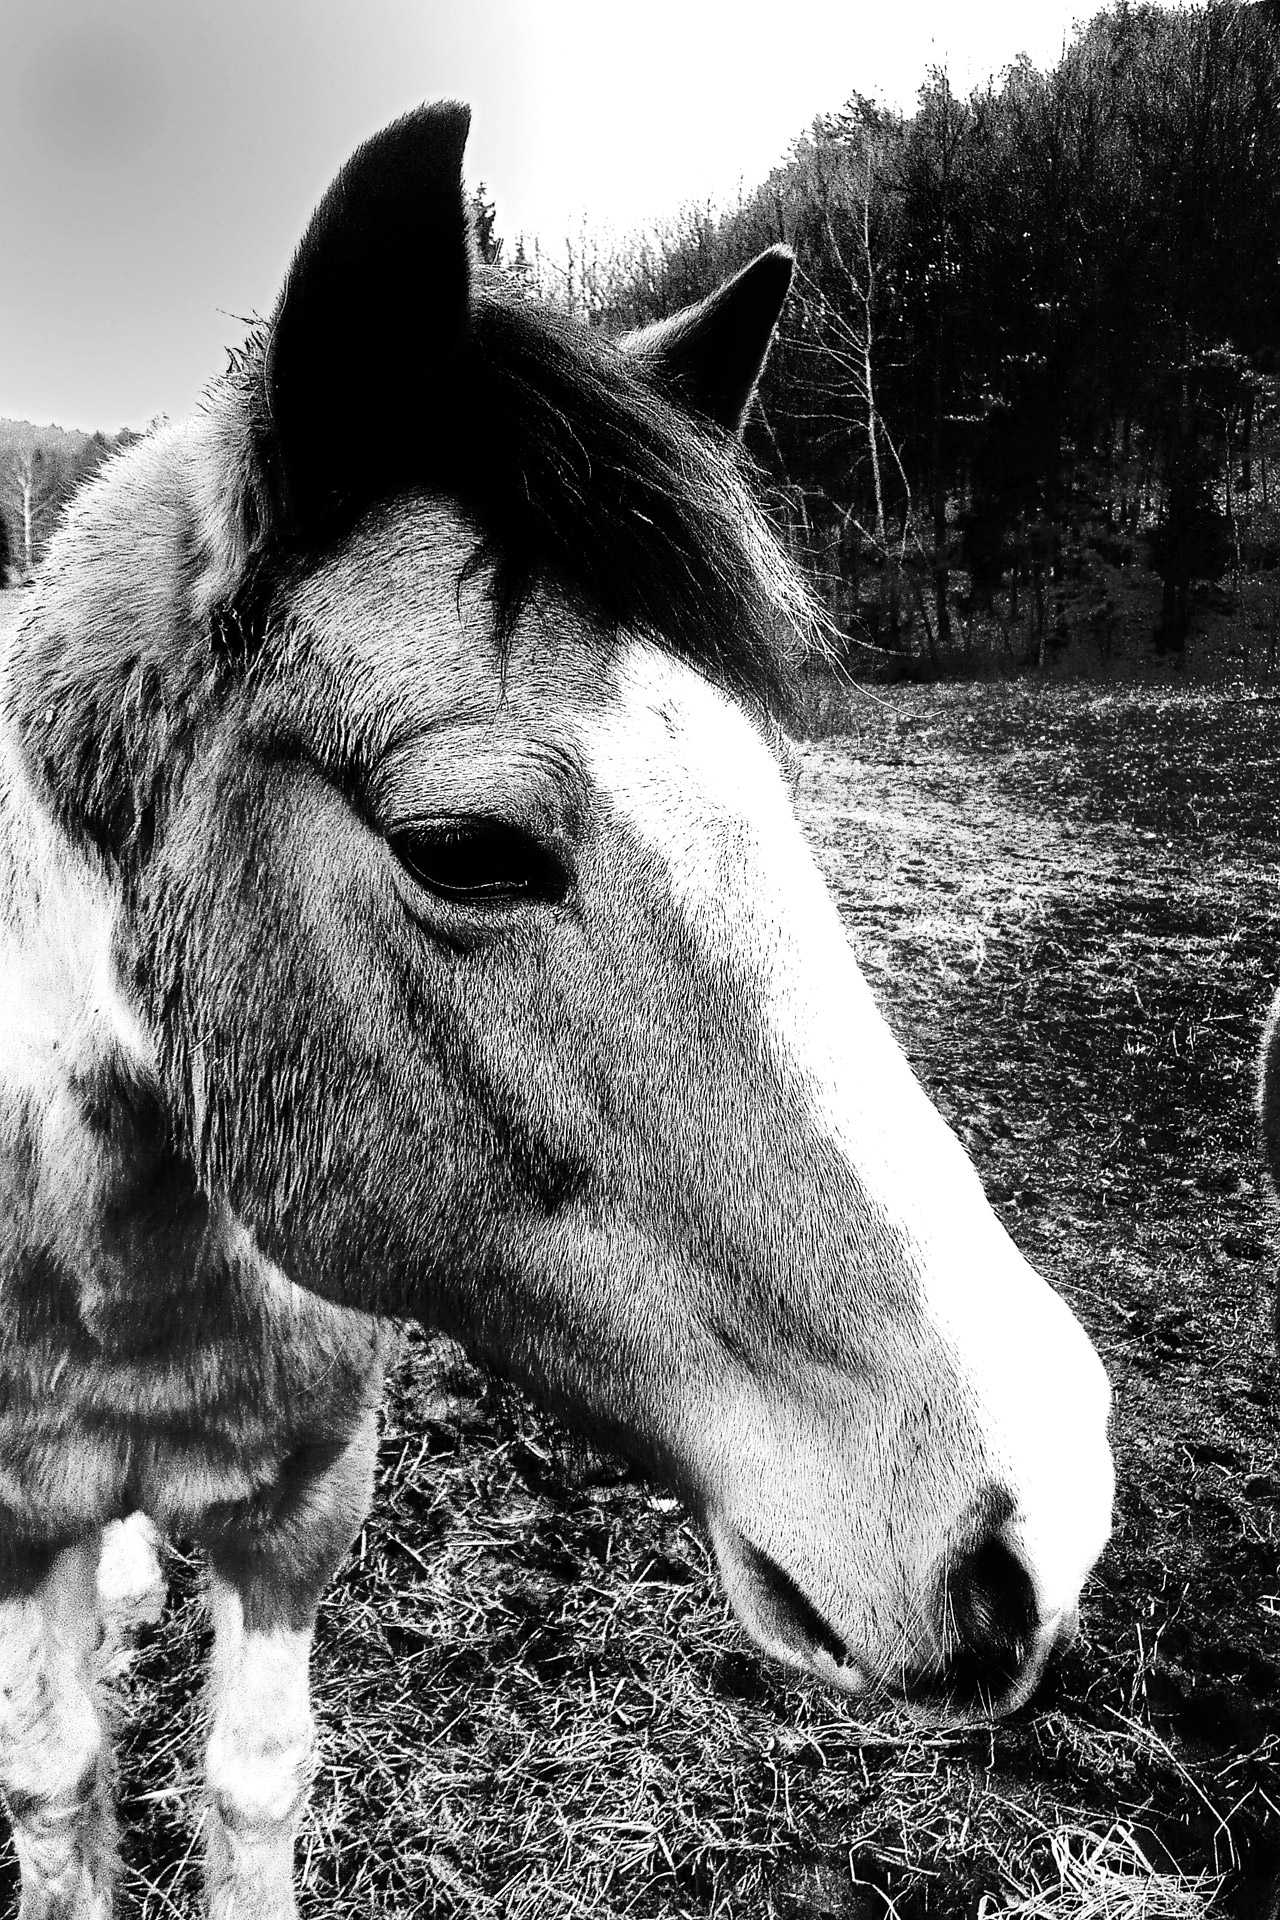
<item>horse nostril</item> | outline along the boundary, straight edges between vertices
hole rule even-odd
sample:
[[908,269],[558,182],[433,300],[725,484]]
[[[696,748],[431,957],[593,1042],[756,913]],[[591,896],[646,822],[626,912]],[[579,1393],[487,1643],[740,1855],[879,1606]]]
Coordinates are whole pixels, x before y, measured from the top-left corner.
[[761,1618],[786,1643],[823,1652],[839,1667],[849,1658],[847,1647],[787,1572],[742,1535],[740,1539],[740,1552],[743,1565],[755,1587],[757,1608]]
[[976,1699],[997,1700],[1015,1684],[1036,1647],[1040,1622],[1034,1587],[1022,1561],[999,1534],[992,1534],[962,1555],[947,1571],[943,1598],[942,1643],[949,1652],[947,1679],[949,1686],[969,1693]]
[[841,1691],[857,1694],[867,1688],[868,1674],[832,1623],[815,1607],[794,1577],[769,1555],[753,1544],[736,1526],[712,1513],[709,1517],[716,1555],[728,1594],[744,1626],[762,1649],[785,1663],[810,1672]]

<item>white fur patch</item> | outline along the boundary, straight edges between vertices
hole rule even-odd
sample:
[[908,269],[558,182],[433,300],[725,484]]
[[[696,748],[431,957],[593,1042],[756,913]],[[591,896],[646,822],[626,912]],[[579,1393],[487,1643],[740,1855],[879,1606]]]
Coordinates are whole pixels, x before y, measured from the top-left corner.
[[153,1071],[153,1048],[137,1017],[120,990],[110,959],[116,904],[105,876],[88,857],[74,849],[34,796],[8,736],[0,730],[0,981],[0,1092],[49,1098],[65,1076],[116,1050],[128,1056],[142,1075]]
[[110,1626],[121,1633],[146,1624],[154,1624],[163,1612],[166,1584],[159,1556],[159,1536],[153,1523],[143,1513],[135,1513],[125,1520],[112,1522],[104,1529],[102,1549],[97,1571],[97,1591],[100,1608]]

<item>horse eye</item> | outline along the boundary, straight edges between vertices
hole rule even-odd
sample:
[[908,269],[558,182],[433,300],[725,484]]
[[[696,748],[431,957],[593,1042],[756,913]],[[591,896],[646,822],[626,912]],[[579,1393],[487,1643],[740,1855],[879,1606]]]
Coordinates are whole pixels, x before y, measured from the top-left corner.
[[416,823],[388,836],[390,847],[403,868],[425,890],[450,899],[500,903],[513,898],[558,902],[567,891],[567,876],[558,856],[522,829],[489,816],[461,816]]

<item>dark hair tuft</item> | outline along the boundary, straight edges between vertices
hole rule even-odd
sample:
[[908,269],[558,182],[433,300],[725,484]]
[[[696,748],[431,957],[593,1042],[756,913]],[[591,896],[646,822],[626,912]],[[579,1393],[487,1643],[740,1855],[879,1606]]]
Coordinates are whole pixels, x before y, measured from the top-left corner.
[[[326,549],[370,506],[404,492],[429,491],[458,499],[481,528],[481,543],[467,567],[491,573],[497,642],[506,643],[533,588],[550,583],[608,630],[639,632],[745,697],[785,717],[793,708],[796,662],[806,647],[823,643],[824,618],[765,515],[739,442],[674,404],[606,337],[479,274],[473,291],[469,333],[429,401],[410,396],[396,417],[364,420],[361,445],[343,463],[358,478],[308,540],[311,552]],[[243,634],[258,624],[274,563],[269,547],[249,570],[230,627]],[[253,402],[261,407],[261,335],[235,380],[250,376]]]

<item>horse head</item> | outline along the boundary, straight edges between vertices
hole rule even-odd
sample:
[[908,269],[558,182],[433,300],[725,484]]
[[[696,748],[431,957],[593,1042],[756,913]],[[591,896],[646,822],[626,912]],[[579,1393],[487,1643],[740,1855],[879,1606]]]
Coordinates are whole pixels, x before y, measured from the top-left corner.
[[706,1523],[732,1604],[764,1650],[849,1692],[904,1691],[946,1715],[1008,1710],[1033,1688],[1109,1532],[1113,1485],[1103,1368],[1070,1308],[1022,1259],[877,1011],[795,817],[785,721],[789,663],[814,630],[810,599],[751,493],[737,439],[787,290],[790,256],[771,249],[703,304],[616,344],[535,304],[475,266],[460,179],[466,112],[450,106],[410,114],[355,154],[313,217],[277,306],[196,417],[133,448],[72,516],[50,563],[14,714],[32,776],[68,834],[105,864],[118,900],[112,962],[124,1036],[206,1193],[294,1280],[332,1300],[439,1326],[672,1482]]

